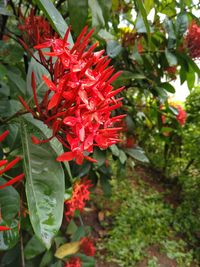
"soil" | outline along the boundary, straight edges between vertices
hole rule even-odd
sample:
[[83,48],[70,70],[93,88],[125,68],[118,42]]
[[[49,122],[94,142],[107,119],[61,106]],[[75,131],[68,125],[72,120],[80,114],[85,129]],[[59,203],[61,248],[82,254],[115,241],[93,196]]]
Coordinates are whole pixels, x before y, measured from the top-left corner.
[[[162,174],[155,170],[150,169],[144,166],[137,166],[135,169],[136,175],[152,188],[159,192],[163,194],[163,198],[166,202],[176,208],[180,202],[179,193],[181,189],[177,186],[173,187],[173,192],[170,188],[170,183],[167,185],[166,180],[162,175]],[[112,221],[106,221],[106,226],[105,228],[102,223],[108,218],[104,216],[107,211],[109,211],[109,202],[102,198],[102,193],[101,189],[97,188],[94,194],[101,198],[100,199],[106,202],[102,204],[103,208],[103,211],[99,210],[95,205],[95,200],[93,206],[87,209],[86,210],[83,215],[83,220],[85,224],[92,227],[92,231],[91,236],[97,244],[102,238],[106,237],[108,229],[112,223]],[[157,258],[157,263],[159,267],[179,267],[175,261],[170,259],[164,254],[160,251],[159,246],[154,245],[149,247],[147,251],[148,257],[141,261],[136,265],[127,267],[148,267],[148,259],[155,257]],[[96,258],[96,267],[119,267],[119,265],[115,263],[104,260],[106,254],[106,250],[101,250],[99,255]],[[133,178],[133,186],[137,186],[135,181]]]

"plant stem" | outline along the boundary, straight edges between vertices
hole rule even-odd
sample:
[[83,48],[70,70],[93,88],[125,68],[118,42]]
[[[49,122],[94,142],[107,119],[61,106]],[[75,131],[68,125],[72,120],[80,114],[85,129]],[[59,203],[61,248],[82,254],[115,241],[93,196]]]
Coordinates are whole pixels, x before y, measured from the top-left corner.
[[30,113],[29,112],[29,111],[22,109],[24,110],[20,110],[16,112],[16,113],[9,117],[3,120],[2,118],[0,121],[1,124],[5,124],[9,122],[11,120],[15,118],[24,114]]
[[21,230],[20,233],[20,242],[21,256],[21,267],[25,267],[24,251],[23,242],[23,238]]

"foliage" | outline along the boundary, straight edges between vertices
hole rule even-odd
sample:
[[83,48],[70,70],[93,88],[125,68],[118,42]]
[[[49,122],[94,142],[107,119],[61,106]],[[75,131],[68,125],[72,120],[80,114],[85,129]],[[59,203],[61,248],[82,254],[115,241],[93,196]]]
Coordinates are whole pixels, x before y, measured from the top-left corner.
[[[68,266],[72,264],[87,266],[94,266],[93,252],[88,255],[88,249],[81,250],[82,239],[89,235],[88,227],[82,224],[81,214],[90,195],[89,188],[100,183],[106,196],[111,196],[111,187],[110,183],[113,170],[123,176],[126,171],[125,167],[130,161],[133,166],[137,161],[158,167],[167,176],[173,176],[172,183],[180,183],[182,201],[176,212],[175,229],[180,229],[195,247],[197,243],[196,232],[199,224],[193,215],[199,210],[198,184],[199,170],[199,155],[198,146],[199,126],[192,124],[198,121],[198,92],[192,92],[200,72],[195,60],[198,58],[199,22],[192,11],[200,9],[199,3],[194,4],[192,0],[183,1],[95,0],[42,0],[28,1],[2,1],[0,8],[0,135],[9,129],[9,136],[2,143],[0,149],[1,168],[14,158],[23,159],[6,172],[1,170],[1,183],[5,182],[6,188],[0,189],[1,215],[0,250],[5,250],[1,259],[1,266]],[[128,192],[129,183],[124,181],[120,186],[120,191],[115,184],[112,192],[117,192],[113,199],[123,197],[125,201],[116,217],[116,226],[121,232],[113,230],[114,236],[108,243],[113,253],[119,252],[121,262],[125,258],[124,264],[136,261],[142,256],[145,247],[168,236],[167,228],[172,226],[172,208],[162,204],[158,195],[141,187]],[[178,76],[182,85],[185,81],[192,93],[186,106],[189,121],[185,123],[183,108],[168,101],[168,94],[176,92],[172,83]],[[138,239],[133,236],[129,241],[135,253],[131,254],[127,249],[120,251],[117,243],[120,233],[128,234],[132,227]],[[190,258],[181,249],[186,245],[176,245],[175,249],[181,265],[183,260],[190,262]],[[128,209],[135,213],[127,223]],[[73,206],[69,216],[62,216]],[[78,185],[82,185],[84,190],[76,190]],[[152,233],[152,241],[145,233]],[[144,220],[144,225],[139,224],[138,219]],[[156,265],[155,261],[149,261],[149,265]],[[110,59],[103,55],[102,48]],[[173,243],[169,243],[168,247],[173,248]],[[122,121],[125,112],[128,116]],[[119,74],[113,74],[114,68]],[[85,176],[92,182],[86,182]],[[92,248],[91,242],[86,247]],[[71,24],[71,32],[67,26]],[[160,217],[155,219],[157,213]]]
[[[111,212],[110,216],[114,217],[112,228],[109,232],[108,238],[103,245],[108,251],[108,258],[114,262],[117,262],[121,266],[129,266],[135,264],[140,261],[145,257],[151,257],[148,253],[148,249],[155,245],[159,249],[160,253],[165,252],[170,259],[175,259],[179,266],[190,266],[190,265],[194,258],[194,254],[192,250],[188,251],[187,244],[184,240],[176,237],[182,230],[181,226],[182,222],[176,220],[177,216],[181,210],[183,213],[183,207],[178,208],[178,212],[174,214],[172,207],[171,207],[163,201],[163,196],[154,190],[149,188],[149,186],[139,180],[129,180],[127,185],[127,181],[123,180],[117,183],[113,179],[113,191],[116,193],[112,196],[112,200],[111,204],[120,203],[119,207]],[[149,258],[149,265],[154,267],[155,259]],[[186,218],[190,217],[185,213]],[[173,225],[174,219],[177,222]],[[132,186],[136,181],[136,186]]]

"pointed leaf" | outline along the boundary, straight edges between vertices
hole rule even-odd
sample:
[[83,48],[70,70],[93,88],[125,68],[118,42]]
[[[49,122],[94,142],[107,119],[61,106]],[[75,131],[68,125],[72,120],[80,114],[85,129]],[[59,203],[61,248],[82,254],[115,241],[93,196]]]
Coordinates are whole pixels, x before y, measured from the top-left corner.
[[[21,128],[21,134],[24,156],[24,168],[26,176],[26,193],[31,223],[36,235],[49,250],[53,238],[58,231],[61,225],[63,214],[64,192],[64,173],[60,163],[56,161],[56,154],[49,143],[47,143],[40,145],[36,145],[32,144],[30,136],[27,131],[27,127],[22,119]],[[41,133],[41,137],[45,138],[45,136]],[[36,127],[34,132],[39,131]],[[33,131],[34,127],[35,126],[31,125]]]

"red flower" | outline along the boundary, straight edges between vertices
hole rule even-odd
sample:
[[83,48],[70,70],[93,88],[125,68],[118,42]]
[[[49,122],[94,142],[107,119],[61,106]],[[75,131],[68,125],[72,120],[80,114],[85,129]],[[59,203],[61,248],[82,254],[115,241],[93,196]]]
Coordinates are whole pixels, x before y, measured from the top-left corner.
[[52,38],[55,34],[48,21],[46,21],[43,17],[39,16],[35,16],[35,10],[33,9],[31,9],[30,14],[25,18],[21,13],[20,15],[22,23],[18,26],[18,27],[21,32],[23,41],[31,47],[39,43],[45,42],[47,39]]
[[[9,170],[18,163],[21,159],[20,157],[16,157],[15,159],[8,163],[8,161],[6,159],[0,160],[0,176],[1,176],[6,172]],[[15,183],[18,181],[22,180],[24,178],[24,174],[23,173],[19,175],[10,180],[2,185],[0,185],[0,189],[2,189]],[[0,135],[0,142],[2,142],[6,137],[9,133],[9,131],[6,131]]]
[[173,75],[176,74],[177,68],[176,64],[175,66],[170,66],[165,69],[165,70],[169,75]]
[[177,106],[178,114],[176,117],[177,120],[180,124],[182,126],[185,124],[187,116],[187,114],[180,105]]
[[190,56],[193,58],[200,58],[200,26],[199,26],[193,21],[189,28],[185,39],[187,47],[189,51]]
[[94,256],[96,250],[92,241],[90,241],[92,240],[86,237],[85,237],[81,239],[80,242],[80,250],[87,256]]
[[[0,176],[1,176],[6,172],[9,170],[18,163],[21,158],[20,157],[16,157],[15,159],[8,163],[9,162],[5,159],[0,160]],[[2,185],[0,185],[0,189],[2,189],[15,183],[23,179],[24,178],[24,174],[23,173],[13,178],[7,182]],[[0,142],[1,142],[6,138],[9,133],[8,129],[7,131],[3,132],[0,136]],[[0,226],[0,231],[4,231],[11,230],[11,228],[6,226]],[[1,219],[1,214],[0,217]]]
[[71,261],[66,262],[65,267],[81,267],[82,265],[80,258],[76,257],[74,257],[69,260]]
[[[32,77],[32,85],[36,110],[29,107],[21,97],[20,99],[25,108],[32,113],[35,118],[43,121],[48,127],[52,129],[52,137],[55,137],[69,150],[57,158],[58,161],[69,161],[75,159],[78,164],[82,164],[83,160],[86,159],[94,162],[95,160],[87,155],[92,152],[95,146],[104,149],[120,141],[118,133],[121,129],[120,127],[116,128],[114,124],[125,116],[122,115],[111,118],[112,111],[118,108],[122,105],[121,98],[114,98],[124,87],[114,90],[111,83],[120,75],[121,71],[113,75],[114,67],[108,67],[110,61],[106,56],[102,56],[105,51],[93,52],[97,44],[92,45],[87,51],[86,48],[90,40],[93,30],[87,33],[87,27],[85,27],[70,51],[69,45],[66,41],[68,37],[69,29],[63,39],[50,39],[44,43],[35,46],[39,53],[41,63],[46,67],[50,74],[51,80],[47,77],[43,75],[43,79],[48,89],[41,103],[38,103],[34,73]],[[45,59],[46,54],[50,59],[55,58],[54,62]],[[49,140],[40,141],[34,138],[35,143],[45,142]],[[42,52],[43,48],[49,48],[49,52]]]
[[73,190],[71,199],[65,201],[65,215],[68,222],[72,217],[73,217],[76,210],[83,211],[84,207],[85,207],[86,201],[90,199],[90,193],[89,189],[92,187],[91,182],[90,180],[83,180],[79,182],[75,182],[74,187],[73,185]]

